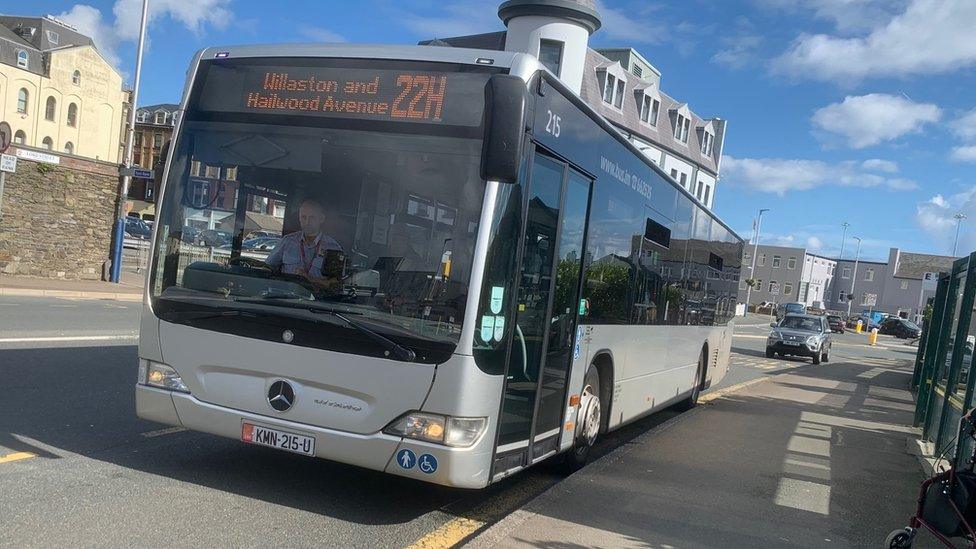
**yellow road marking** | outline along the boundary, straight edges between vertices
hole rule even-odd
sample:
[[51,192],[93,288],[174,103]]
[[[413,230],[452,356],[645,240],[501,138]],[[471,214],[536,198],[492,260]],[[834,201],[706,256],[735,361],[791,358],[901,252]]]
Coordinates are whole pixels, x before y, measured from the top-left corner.
[[29,452],[17,452],[0,457],[0,463],[4,463],[22,460],[32,458],[37,455]]
[[759,383],[768,379],[767,377],[762,377],[753,379],[702,395],[699,398],[699,402],[702,403],[709,402],[727,395],[731,393],[736,392],[752,385]]
[[484,526],[487,523],[481,520],[461,517],[456,517],[435,530],[427,534],[412,544],[409,549],[436,549],[453,547]]

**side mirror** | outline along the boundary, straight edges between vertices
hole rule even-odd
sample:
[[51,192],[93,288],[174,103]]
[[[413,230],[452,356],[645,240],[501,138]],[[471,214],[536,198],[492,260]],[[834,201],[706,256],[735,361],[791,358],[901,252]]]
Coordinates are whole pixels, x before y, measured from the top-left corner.
[[491,77],[485,87],[484,139],[482,156],[481,175],[483,179],[511,183],[517,182],[522,154],[527,96],[527,84],[518,76],[497,74]]

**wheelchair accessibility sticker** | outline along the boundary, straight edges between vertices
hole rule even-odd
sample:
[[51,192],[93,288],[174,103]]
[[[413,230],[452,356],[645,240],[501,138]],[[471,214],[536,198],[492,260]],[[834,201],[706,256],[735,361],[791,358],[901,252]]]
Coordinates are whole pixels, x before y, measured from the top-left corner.
[[409,470],[413,468],[417,462],[416,455],[411,450],[407,449],[402,449],[397,453],[396,458],[397,462],[401,468]]
[[424,454],[420,456],[418,468],[423,472],[427,474],[432,474],[436,471],[438,467],[438,463],[435,457],[429,454]]

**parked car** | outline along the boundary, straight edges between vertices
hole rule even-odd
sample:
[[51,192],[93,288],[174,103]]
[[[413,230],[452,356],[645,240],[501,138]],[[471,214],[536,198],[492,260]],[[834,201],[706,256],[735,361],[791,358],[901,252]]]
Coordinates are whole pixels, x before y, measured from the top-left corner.
[[222,230],[208,229],[200,232],[195,239],[195,244],[203,246],[218,247],[231,243],[233,238],[230,232]]
[[780,303],[776,308],[775,315],[777,322],[789,314],[798,314],[802,315],[807,313],[806,306],[804,303],[794,302]]
[[130,216],[126,216],[125,219],[125,225],[124,230],[126,235],[132,238],[147,239],[151,238],[152,229],[146,222],[138,218]]
[[180,237],[181,241],[188,243],[195,243],[197,238],[200,234],[201,230],[195,227],[187,225],[183,225]]
[[827,315],[827,319],[828,325],[832,333],[845,333],[847,327],[847,323],[843,317],[836,315]]
[[906,339],[913,339],[921,336],[921,328],[913,322],[897,317],[890,317],[880,322],[879,333],[887,335],[892,335],[899,338]]
[[828,362],[832,343],[831,333],[826,318],[822,316],[802,314],[786,314],[781,322],[771,324],[772,330],[768,336],[765,354],[767,358],[772,358],[777,355],[788,356],[802,356],[812,358],[814,364]]

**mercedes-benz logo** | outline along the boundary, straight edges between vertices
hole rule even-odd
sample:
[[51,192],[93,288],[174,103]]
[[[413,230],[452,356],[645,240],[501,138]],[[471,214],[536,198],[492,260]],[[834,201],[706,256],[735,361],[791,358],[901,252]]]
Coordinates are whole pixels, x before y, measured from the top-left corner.
[[273,383],[268,390],[267,398],[270,406],[275,410],[279,412],[284,412],[290,409],[293,405],[295,401],[295,393],[293,388],[287,381],[280,380]]

